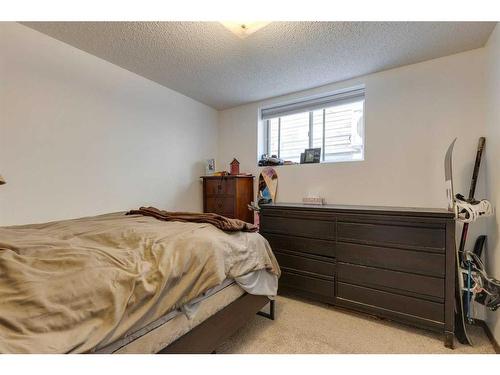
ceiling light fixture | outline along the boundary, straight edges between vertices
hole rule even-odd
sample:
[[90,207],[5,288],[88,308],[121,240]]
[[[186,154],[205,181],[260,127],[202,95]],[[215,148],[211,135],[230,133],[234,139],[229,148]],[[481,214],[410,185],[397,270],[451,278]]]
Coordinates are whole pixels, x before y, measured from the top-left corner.
[[243,39],[254,33],[259,30],[268,25],[271,22],[253,21],[237,21],[233,22],[221,22],[222,25],[239,37]]

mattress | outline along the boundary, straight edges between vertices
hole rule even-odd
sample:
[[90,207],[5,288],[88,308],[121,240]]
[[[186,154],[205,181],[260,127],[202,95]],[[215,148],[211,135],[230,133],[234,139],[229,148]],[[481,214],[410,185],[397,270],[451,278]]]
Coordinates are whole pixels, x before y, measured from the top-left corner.
[[233,302],[246,292],[233,280],[225,280],[223,283],[206,292],[204,295],[197,298],[186,305],[165,315],[144,327],[138,330],[129,333],[122,338],[104,347],[93,350],[92,353],[148,354],[156,353],[170,344]]

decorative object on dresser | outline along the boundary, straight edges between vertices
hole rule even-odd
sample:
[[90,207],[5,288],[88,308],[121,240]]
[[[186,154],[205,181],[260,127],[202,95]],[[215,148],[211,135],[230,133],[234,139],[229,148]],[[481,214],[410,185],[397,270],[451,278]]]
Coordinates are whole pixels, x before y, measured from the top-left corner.
[[254,176],[250,175],[227,175],[223,176],[202,176],[203,182],[203,208],[204,212],[210,212],[219,214],[231,218],[236,218],[253,224],[253,211],[248,210],[248,205],[252,202],[254,194],[253,191],[253,182]]
[[260,219],[260,232],[270,243],[282,270],[282,275],[279,281],[279,292],[291,293],[342,307],[356,310],[443,333],[445,345],[452,349],[454,344],[455,232],[454,214],[442,209],[430,209],[334,205],[314,206],[299,204],[270,204],[261,206]]
[[211,158],[213,159],[206,159],[205,172],[206,175],[211,175],[215,173],[216,167],[215,159]]
[[235,157],[232,162],[230,164],[230,174],[232,175],[236,175],[240,174],[239,167],[240,163],[239,162]]
[[304,197],[302,198],[302,202],[303,204],[314,205],[323,205],[326,203],[324,198],[317,196],[307,196],[309,197]]

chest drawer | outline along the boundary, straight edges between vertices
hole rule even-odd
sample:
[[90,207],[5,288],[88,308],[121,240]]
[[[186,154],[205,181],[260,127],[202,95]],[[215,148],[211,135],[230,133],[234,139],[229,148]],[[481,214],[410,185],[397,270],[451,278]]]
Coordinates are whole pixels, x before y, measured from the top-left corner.
[[312,274],[321,275],[333,278],[335,271],[335,262],[331,259],[322,259],[318,257],[314,258],[306,257],[296,253],[285,253],[277,251],[273,251],[276,257],[280,266],[286,269],[291,269]]
[[329,221],[306,219],[273,216],[261,215],[261,230],[264,232],[280,234],[285,234],[295,236],[299,236],[317,239],[330,240],[335,240],[335,221]]
[[385,246],[416,250],[443,253],[445,252],[445,228],[418,226],[392,225],[382,224],[338,222],[338,240],[344,242],[349,242],[373,245]]
[[335,242],[329,241],[282,235],[266,233],[261,231],[261,233],[269,242],[273,251],[289,251],[300,252],[317,255],[328,257],[335,257]]
[[406,315],[437,322],[444,322],[444,305],[441,303],[433,302],[417,298],[399,295],[386,292],[365,287],[348,284],[339,281],[337,284],[337,302],[341,305],[347,305],[354,308],[357,304],[360,309],[369,307],[376,308],[384,315],[384,311],[390,311]]
[[234,197],[206,197],[206,212],[216,213],[225,216],[230,216],[234,215]]
[[330,280],[312,277],[303,274],[299,274],[289,270],[282,269],[282,274],[279,280],[279,291],[290,289],[299,294],[303,294],[309,297],[313,296],[315,299],[329,303],[333,303],[335,298],[335,288],[333,278]]
[[356,264],[376,267],[399,271],[416,273],[419,274],[444,278],[445,274],[445,254],[434,253],[375,246],[364,245],[352,243],[338,243],[336,246],[337,259],[344,262]]
[[207,196],[221,196],[226,195],[235,196],[235,179],[215,179],[205,179],[205,190]]
[[444,280],[441,278],[431,277],[396,271],[387,270],[371,267],[348,264],[341,262],[337,263],[337,273],[338,281],[353,284],[362,285],[379,289],[383,289],[391,292],[422,297],[427,297],[438,302],[443,302],[444,298]]

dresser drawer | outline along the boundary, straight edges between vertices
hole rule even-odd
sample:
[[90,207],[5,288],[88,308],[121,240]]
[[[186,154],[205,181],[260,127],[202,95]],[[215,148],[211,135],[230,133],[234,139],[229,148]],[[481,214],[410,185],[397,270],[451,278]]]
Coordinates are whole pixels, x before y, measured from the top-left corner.
[[440,277],[445,277],[445,254],[434,253],[419,251],[407,250],[350,243],[338,243],[336,246],[336,254],[339,261],[356,264],[414,273],[425,275]]
[[342,301],[353,302],[357,304],[367,305],[364,307],[375,307],[380,309],[380,315],[384,316],[384,310],[396,312],[400,314],[404,314],[421,319],[426,319],[437,322],[444,322],[444,305],[441,303],[433,302],[417,298],[399,295],[377,290],[345,283],[339,281],[337,284],[337,302],[341,305],[347,305],[353,308],[353,304],[345,303]]
[[424,297],[428,297],[438,302],[443,302],[444,298],[444,279],[440,278],[419,275],[364,266],[343,263],[339,262],[337,265],[337,277],[339,282],[343,282],[351,284],[362,285],[379,289],[383,289],[391,292]]
[[225,216],[234,216],[234,197],[206,197],[206,212],[216,213]]
[[281,217],[262,215],[260,223],[261,231],[270,233],[285,234],[293,236],[299,236],[317,239],[330,240],[335,240],[335,222],[331,221],[314,220],[295,218]]
[[228,195],[233,196],[235,193],[235,179],[220,179],[205,179],[205,191],[207,196],[219,196]]
[[291,269],[313,274],[317,274],[329,277],[333,279],[335,271],[335,262],[331,259],[326,259],[314,258],[306,257],[300,254],[285,253],[277,251],[273,251],[276,257],[280,266],[284,268]]
[[338,229],[338,241],[393,247],[397,247],[405,249],[409,249],[443,253],[445,252],[445,230],[440,228],[433,227],[377,224],[361,223],[339,222],[337,227]]
[[261,226],[261,233],[269,242],[273,251],[278,251],[283,250],[299,252],[329,257],[335,257],[335,242],[329,241],[289,236],[285,235],[271,234],[263,231]]
[[282,269],[282,274],[279,280],[279,289],[284,290],[282,289],[302,292],[301,295],[312,297],[325,302],[333,303],[335,298],[335,288],[333,279],[331,280],[322,279],[296,273],[286,269]]

